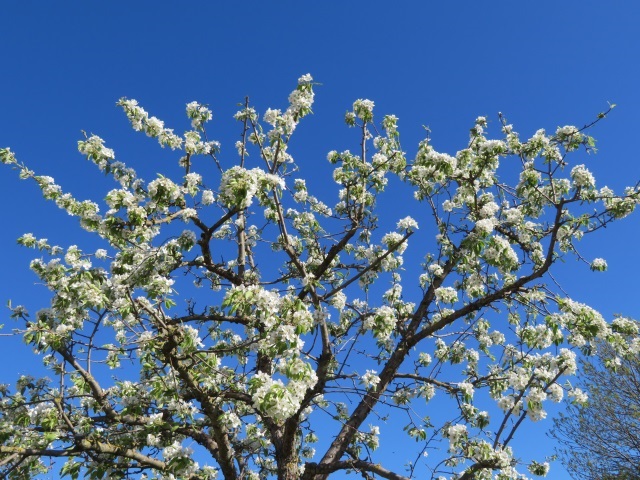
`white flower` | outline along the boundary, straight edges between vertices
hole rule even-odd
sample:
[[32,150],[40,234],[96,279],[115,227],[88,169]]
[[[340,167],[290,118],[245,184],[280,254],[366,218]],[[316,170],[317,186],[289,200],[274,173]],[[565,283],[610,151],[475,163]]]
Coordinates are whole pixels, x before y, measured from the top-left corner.
[[146,134],[151,137],[157,137],[162,131],[164,127],[164,122],[159,119],[155,117],[150,117],[147,121]]
[[425,352],[421,352],[419,355],[419,360],[418,360],[421,366],[427,366],[432,362],[432,358],[431,355]]
[[531,461],[533,462],[528,466],[529,471],[533,474],[539,476],[545,476],[549,473],[550,466],[548,462],[540,463],[535,461]]
[[573,388],[568,394],[569,397],[572,398],[572,402],[576,404],[583,405],[587,403],[588,399],[588,395],[579,388]]
[[638,325],[635,321],[628,318],[620,317],[616,317],[611,324],[613,331],[623,333],[629,335],[637,335],[638,331]]
[[510,224],[518,224],[522,222],[524,218],[524,214],[523,214],[521,209],[517,208],[511,208],[503,211],[504,217],[506,218],[506,222]]
[[557,358],[558,366],[564,370],[567,375],[575,374],[577,368],[576,355],[573,351],[566,348],[560,349],[560,354]]
[[154,180],[149,183],[147,189],[150,197],[157,202],[165,202],[169,203],[174,201],[179,198],[181,193],[179,187],[169,179],[165,177],[161,177]]
[[365,442],[367,446],[372,450],[376,450],[379,445],[379,437],[380,431],[379,426],[369,425],[370,429],[370,433],[366,434],[366,438]]
[[429,272],[435,277],[439,277],[443,275],[444,271],[444,270],[441,265],[435,264],[430,264],[428,268]]
[[574,135],[579,134],[579,133],[578,129],[574,126],[573,126],[568,125],[563,127],[559,127],[556,131],[556,135],[559,136],[564,136],[566,137]]
[[582,164],[574,167],[571,171],[571,176],[573,180],[576,187],[591,188],[595,188],[595,180],[593,176],[589,170]]
[[32,407],[28,407],[28,414],[30,418],[31,422],[37,422],[51,412],[54,411],[54,405],[50,402],[42,402],[36,404]]
[[354,102],[353,107],[353,111],[357,117],[365,121],[369,121],[373,118],[373,114],[374,102],[370,100],[364,99],[359,99]]
[[416,231],[418,228],[418,224],[412,217],[408,216],[403,219],[399,220],[397,224],[397,228],[400,230],[411,230],[415,229]]
[[601,258],[597,258],[592,261],[590,268],[594,271],[604,271],[606,270],[608,266],[606,260],[605,260]]
[[499,207],[495,202],[491,201],[480,208],[479,214],[481,218],[488,218],[493,217],[498,210],[499,210]]
[[214,196],[212,191],[210,190],[204,190],[202,193],[202,204],[205,205],[209,205],[213,203],[214,201]]
[[345,307],[347,299],[346,295],[342,292],[341,291],[332,296],[329,302],[333,307],[334,307],[339,310],[343,310]]
[[451,212],[455,206],[455,203],[449,200],[445,200],[442,206],[444,211],[447,212]]
[[197,212],[195,209],[191,208],[184,208],[180,213],[180,214],[182,218],[185,222],[188,222],[190,218],[194,218],[197,217]]
[[472,384],[468,382],[460,382],[462,383],[458,383],[458,387],[462,393],[465,397],[472,398],[474,394],[475,390],[473,384]]
[[443,436],[449,439],[450,445],[450,451],[454,451],[458,443],[463,440],[467,438],[467,429],[466,425],[460,424],[450,426],[443,432]]
[[301,76],[298,80],[298,84],[301,85],[311,83],[313,80],[312,75],[308,73]]
[[400,243],[404,237],[402,235],[396,232],[391,232],[385,235],[384,235],[382,239],[382,243],[386,244],[389,250],[395,249],[396,252],[400,254],[404,253],[404,252],[408,246],[408,242],[405,240],[404,242]]
[[235,166],[223,173],[219,190],[219,199],[225,206],[230,207],[245,208],[251,205],[255,194],[258,188],[258,169],[254,169],[250,171],[238,166]]
[[275,126],[276,122],[278,118],[281,114],[281,111],[277,109],[267,109],[263,117],[264,121],[269,124],[273,126]]
[[558,384],[554,383],[547,388],[547,390],[549,397],[552,401],[557,403],[561,401],[564,395],[564,391],[562,387]]
[[200,129],[205,122],[209,121],[212,117],[212,113],[209,109],[202,105],[194,101],[187,104],[186,109],[187,116],[192,120],[191,124],[193,129]]
[[435,395],[436,391],[434,386],[432,384],[428,384],[424,383],[426,384],[422,384],[419,388],[420,395],[424,397],[426,402],[430,401]]
[[527,414],[532,421],[537,421],[546,418],[547,414],[542,408],[542,402],[547,399],[547,394],[541,389],[537,387],[534,387],[530,389],[529,395],[526,398],[528,407]]
[[275,381],[268,375],[263,372],[258,373],[249,381],[250,388],[250,392],[254,401],[254,407],[258,408],[266,415],[273,418],[276,422],[281,422],[292,416],[299,408],[302,400],[308,388],[312,387],[317,379],[310,368],[308,369],[309,377],[303,380],[290,380],[289,384],[285,386],[281,379]]
[[440,303],[451,304],[455,304],[458,300],[458,296],[457,292],[454,288],[450,287],[438,287],[435,291],[436,300]]
[[510,410],[514,405],[514,399],[512,396],[508,395],[507,396],[501,397],[498,401],[498,405],[500,409],[506,412]]
[[475,230],[479,233],[484,234],[488,234],[492,233],[498,221],[494,218],[485,218],[476,222],[475,226]]
[[[284,116],[284,117],[299,114],[310,110],[314,100],[314,92],[310,89],[302,89],[304,90],[297,89],[290,94],[288,99],[290,104],[290,106]],[[292,120],[289,126],[294,128],[295,124]],[[285,122],[288,119],[284,118]]]
[[177,440],[173,444],[163,449],[163,456],[166,461],[173,460],[171,459],[178,458],[189,457],[193,454],[193,450],[189,448],[182,446]]
[[373,370],[366,370],[366,372],[361,378],[361,383],[366,387],[364,388],[375,390],[380,381],[380,377],[377,375],[377,371]]
[[501,269],[501,270],[506,272],[514,270],[518,267],[519,263],[518,256],[509,243],[504,237],[496,236],[491,239],[489,246],[484,250],[484,256],[488,263]]
[[384,305],[376,310],[376,312],[365,320],[364,325],[365,329],[371,329],[376,337],[381,340],[385,340],[389,339],[395,328],[397,322],[396,313],[391,307]]
[[387,156],[379,152],[373,155],[372,160],[372,165],[376,168],[380,168],[384,166],[389,160]]

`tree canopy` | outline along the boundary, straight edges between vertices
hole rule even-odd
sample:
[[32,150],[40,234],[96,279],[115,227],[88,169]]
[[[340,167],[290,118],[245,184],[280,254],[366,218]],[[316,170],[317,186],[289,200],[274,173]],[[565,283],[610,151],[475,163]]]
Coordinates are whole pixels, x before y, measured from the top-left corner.
[[620,358],[614,348],[599,342],[596,355],[581,362],[582,370],[580,385],[588,394],[589,400],[583,408],[571,406],[554,421],[555,427],[553,434],[564,446],[560,451],[563,462],[574,478],[587,480],[606,479],[633,480],[640,479],[640,356]]
[[[496,140],[487,137],[488,119],[479,116],[471,126],[467,146],[453,155],[436,151],[427,133],[410,161],[401,146],[396,116],[374,120],[374,102],[358,98],[344,118],[354,132],[354,149],[327,153],[337,188],[310,192],[289,149],[300,121],[312,111],[314,81],[304,74],[289,97],[287,109],[269,109],[259,115],[247,98],[235,116],[241,134],[232,151],[209,139],[204,125],[213,117],[209,107],[193,101],[185,107],[192,128],[180,136],[133,100],[123,98],[118,102],[134,128],[174,151],[183,174],[144,180],[95,134],[79,140],[77,149],[118,185],[105,196],[103,205],[65,193],[53,178],[34,173],[8,148],[0,149],[0,160],[40,186],[43,196],[76,218],[103,243],[102,248],[61,247],[26,233],[17,242],[40,253],[30,267],[52,293],[50,306],[31,315],[24,306],[11,306],[17,332],[40,355],[52,378],[21,377],[0,389],[0,473],[12,479],[27,479],[47,470],[46,458],[61,458],[56,467],[71,478],[324,479],[349,472],[368,478],[517,479],[546,474],[550,466],[542,459],[522,463],[510,444],[521,425],[543,419],[547,402],[560,402],[565,395],[581,405],[586,394],[568,381],[576,372],[576,351],[603,340],[621,358],[640,352],[636,323],[622,316],[607,322],[599,312],[566,296],[547,275],[558,261],[574,256],[595,272],[607,269],[605,259],[585,260],[577,250],[576,241],[631,213],[640,200],[638,185],[618,193],[599,187],[586,165],[571,161],[594,151],[595,140],[587,133],[610,109],[584,127],[565,126],[524,139],[499,114]],[[413,218],[393,208],[395,219],[381,218],[380,197],[391,182],[411,191],[418,205]],[[395,429],[409,441],[401,449],[405,468],[386,465],[376,448]]]

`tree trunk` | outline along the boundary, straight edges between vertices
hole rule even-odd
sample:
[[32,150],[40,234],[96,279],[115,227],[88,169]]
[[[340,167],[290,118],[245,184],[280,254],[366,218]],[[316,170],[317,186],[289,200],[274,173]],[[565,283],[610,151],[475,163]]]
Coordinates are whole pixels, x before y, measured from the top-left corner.
[[278,480],[299,480],[300,476],[296,443],[296,433],[298,424],[297,417],[295,416],[287,421],[284,426],[280,427],[272,439],[275,449],[275,458],[277,466],[277,476]]
[[278,480],[299,480],[300,475],[297,458],[294,456],[287,461],[283,461],[282,459],[278,459],[277,464],[277,470]]

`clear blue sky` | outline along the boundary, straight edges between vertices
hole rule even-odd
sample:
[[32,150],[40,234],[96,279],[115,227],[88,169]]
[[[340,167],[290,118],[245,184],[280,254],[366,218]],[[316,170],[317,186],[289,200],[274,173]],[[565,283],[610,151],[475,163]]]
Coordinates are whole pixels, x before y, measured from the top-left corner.
[[[392,113],[399,116],[403,147],[411,157],[423,135],[422,125],[429,125],[436,149],[453,153],[465,145],[472,122],[479,115],[486,115],[497,135],[497,112],[502,111],[524,137],[543,127],[551,130],[560,125],[587,123],[611,101],[619,107],[592,132],[598,140],[599,155],[584,159],[601,185],[619,188],[640,178],[637,142],[640,120],[640,3],[628,1],[443,2],[359,0],[355,1],[135,2],[23,1],[0,4],[0,62],[0,147],[9,146],[36,171],[54,176],[63,187],[82,198],[102,197],[111,185],[104,182],[96,170],[76,152],[81,129],[104,137],[118,155],[144,172],[160,171],[168,165],[166,153],[143,149],[115,102],[122,96],[138,99],[147,110],[180,129],[185,128],[184,103],[194,100],[209,104],[215,114],[209,132],[231,152],[238,130],[231,117],[246,94],[263,110],[266,106],[282,107],[298,76],[309,72],[323,85],[316,89],[315,115],[305,120],[296,133],[295,150],[303,175],[316,177],[316,187],[331,173],[325,158],[329,150],[347,148],[354,139],[340,118],[356,97],[375,100],[377,114]],[[0,172],[0,189],[6,202],[1,214],[0,245],[0,300],[24,303],[34,311],[48,301],[27,267],[33,253],[16,247],[15,238],[28,231],[62,245],[90,241],[71,218],[37,196],[37,188],[20,182],[9,169]],[[557,275],[572,296],[601,310],[608,319],[616,312],[640,319],[636,273],[640,267],[637,240],[640,230],[638,214],[583,242],[586,257],[606,257],[610,271],[597,275],[570,262]],[[1,338],[2,382],[35,368],[27,348]],[[525,431],[532,447],[551,454],[554,445],[542,435],[552,424],[548,420]],[[558,463],[548,478],[567,478]]]

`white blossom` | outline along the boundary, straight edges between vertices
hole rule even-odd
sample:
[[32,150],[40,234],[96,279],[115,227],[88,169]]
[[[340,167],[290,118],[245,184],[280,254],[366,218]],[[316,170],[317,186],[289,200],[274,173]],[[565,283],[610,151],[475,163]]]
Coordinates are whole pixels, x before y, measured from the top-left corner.
[[380,377],[377,375],[377,371],[373,370],[366,370],[365,374],[361,377],[360,381],[367,389],[371,389],[375,390],[380,381]]
[[204,190],[202,193],[202,204],[205,205],[211,205],[214,201],[214,195],[212,191],[210,190]]
[[591,266],[591,270],[596,271],[604,271],[608,268],[607,264],[606,260],[605,260],[601,258],[597,258],[592,261]]
[[371,120],[373,118],[373,114],[374,102],[370,100],[364,99],[359,99],[354,102],[353,107],[353,111],[356,116],[361,119],[367,121]]
[[595,180],[593,176],[590,171],[586,169],[585,165],[576,165],[571,171],[571,176],[573,180],[576,187],[591,188],[595,188]]
[[454,288],[450,287],[438,287],[435,291],[436,300],[441,303],[450,304],[455,304],[458,300],[458,293]]
[[408,216],[398,221],[397,226],[398,230],[417,230],[418,228],[418,224],[412,217]]

